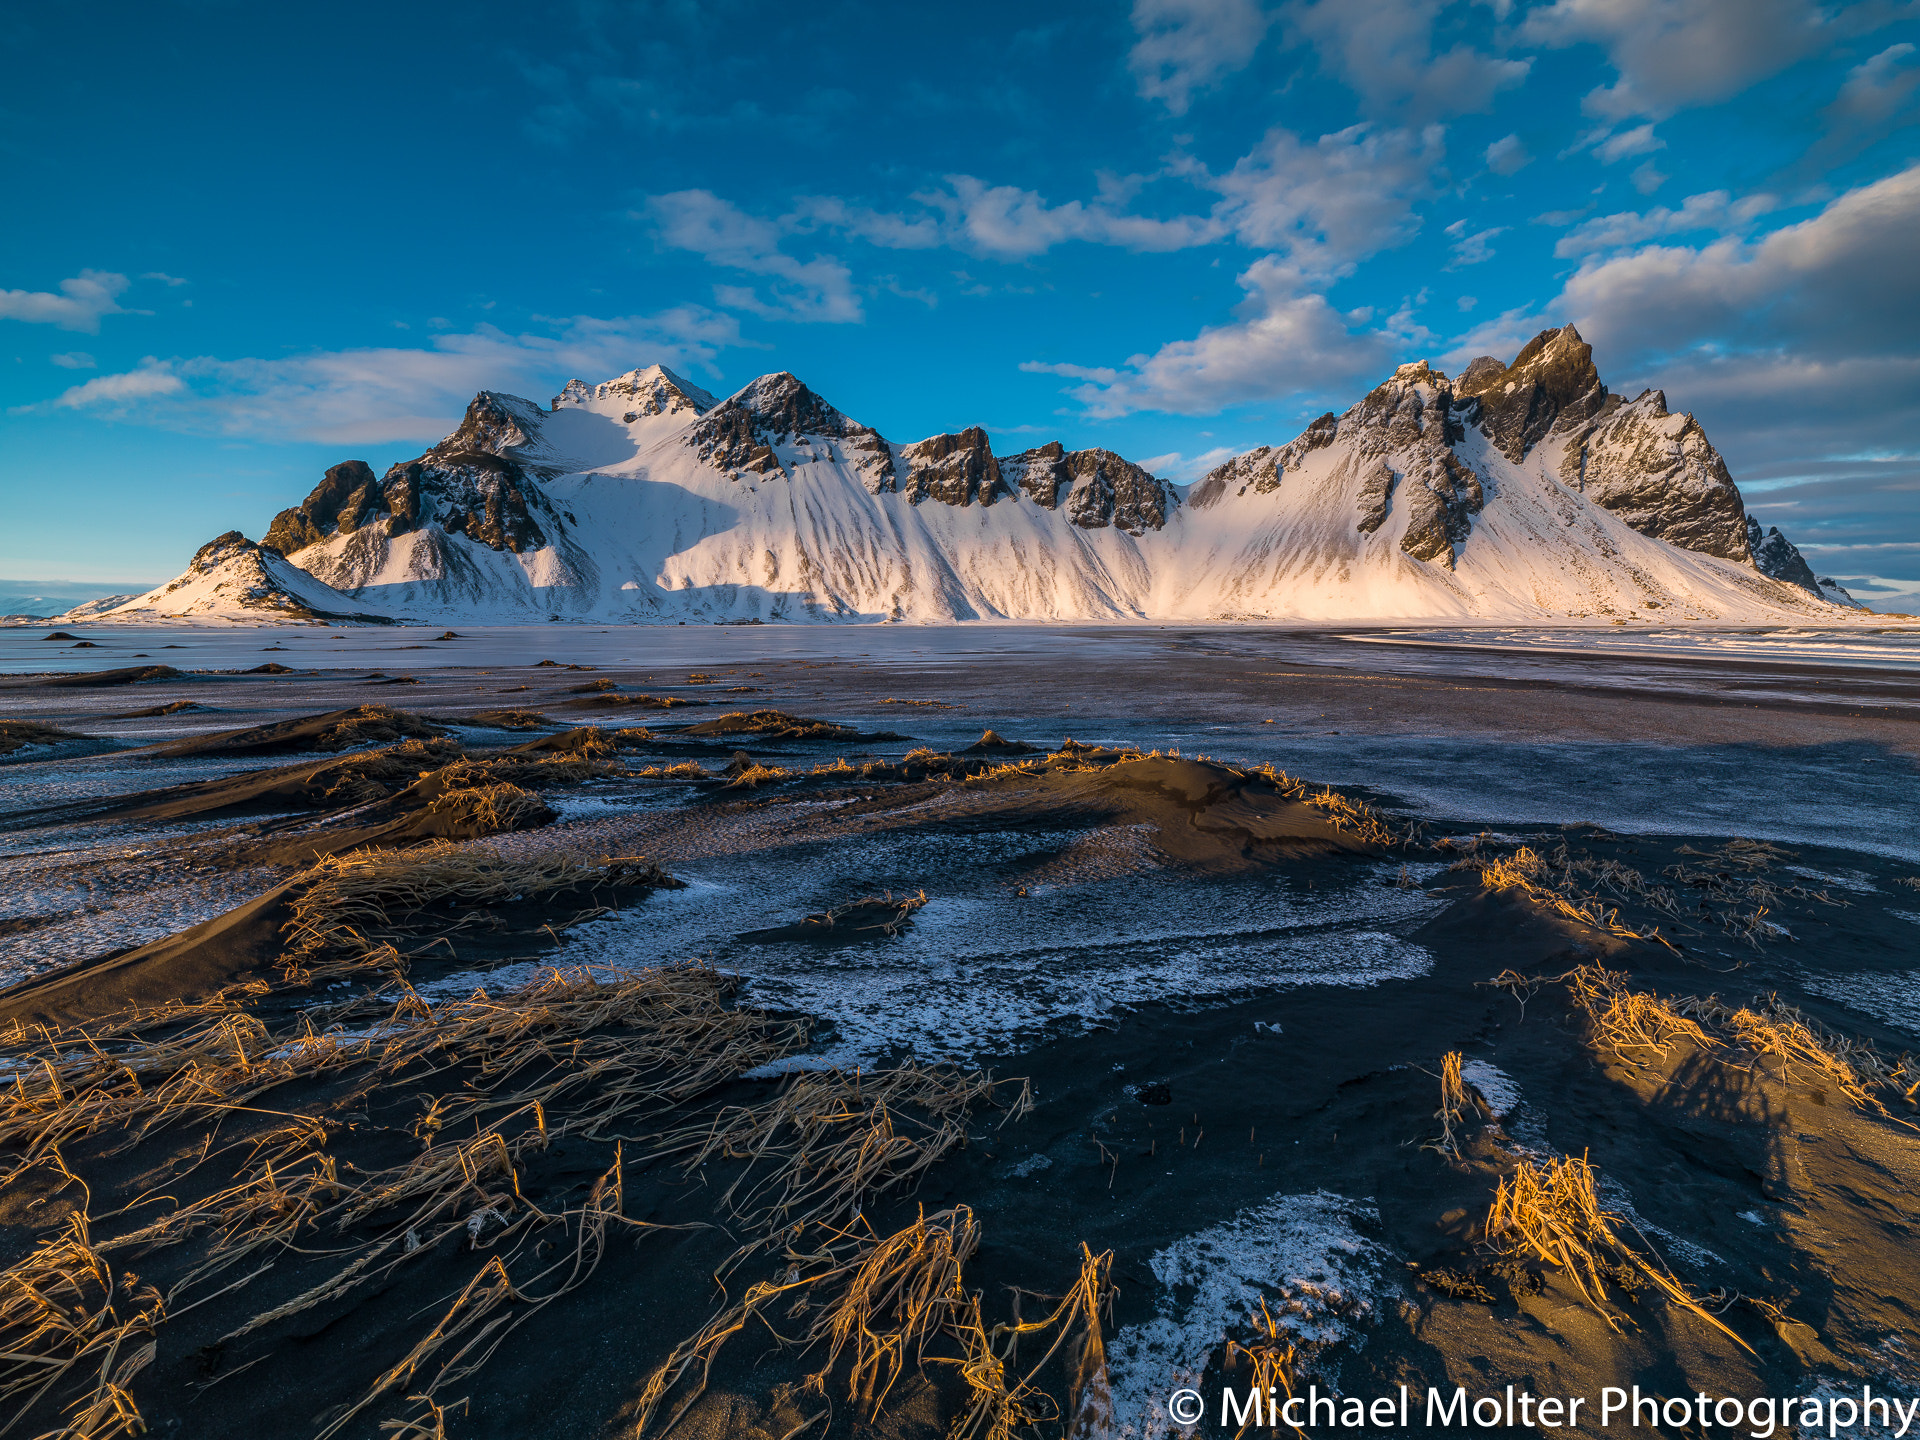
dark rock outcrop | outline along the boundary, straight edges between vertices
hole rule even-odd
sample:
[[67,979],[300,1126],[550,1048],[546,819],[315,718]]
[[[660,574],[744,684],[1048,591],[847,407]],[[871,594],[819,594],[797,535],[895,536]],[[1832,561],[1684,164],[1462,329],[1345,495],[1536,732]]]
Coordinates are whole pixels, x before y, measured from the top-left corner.
[[1486,496],[1478,476],[1449,449],[1432,457],[1424,473],[1409,471],[1403,493],[1409,508],[1408,526],[1401,540],[1401,550],[1419,560],[1437,561],[1451,569],[1454,562],[1454,545],[1467,539],[1471,531],[1471,517],[1481,511]]
[[1859,609],[1859,603],[1833,578],[1816,576],[1798,549],[1775,527],[1768,527],[1764,533],[1756,520],[1749,515],[1746,519],[1746,535],[1755,568],[1770,578],[1797,586],[1824,600]]
[[1738,562],[1751,559],[1744,505],[1723,461],[1691,415],[1670,415],[1662,391],[1647,391],[1631,403],[1612,407],[1571,434],[1562,455],[1558,479],[1644,533],[1684,548]]
[[1169,484],[1113,452],[1101,448],[1068,453],[1064,458],[1066,469],[1073,482],[1063,505],[1068,520],[1081,528],[1092,529],[1110,525],[1133,535],[1162,528],[1178,501]]
[[1355,504],[1360,515],[1355,528],[1361,533],[1373,533],[1383,524],[1387,515],[1396,479],[1394,472],[1381,457],[1375,456],[1364,464]]
[[372,470],[364,461],[350,460],[331,466],[302,505],[279,512],[261,543],[285,556],[314,543],[339,530],[342,512],[352,510],[356,515],[366,495],[378,492],[378,482]]
[[953,434],[938,435],[901,449],[900,458],[906,465],[906,474],[899,491],[915,504],[928,497],[957,507],[972,504],[990,505],[1004,492],[1001,468],[991,451],[989,437],[979,426]]
[[[1322,445],[1338,437],[1352,440],[1359,482],[1355,498],[1358,531],[1373,534],[1384,522],[1397,492],[1407,508],[1407,524],[1400,541],[1401,551],[1415,558],[1453,568],[1456,546],[1470,536],[1473,517],[1484,508],[1485,490],[1479,476],[1452,449],[1464,437],[1451,380],[1423,362],[1403,366],[1331,426],[1317,420]],[[1295,446],[1315,434],[1312,428]]]
[[1066,464],[1066,451],[1058,440],[1010,456],[1000,457],[998,464],[1006,483],[1017,488],[1029,499],[1046,508],[1057,508],[1062,488],[1070,483],[1071,477]]
[[395,464],[380,481],[363,461],[350,461],[330,468],[303,505],[277,515],[263,544],[285,556],[337,535],[347,535],[378,524],[387,537],[407,533],[432,520],[450,534],[462,534],[497,551],[521,552],[545,546],[548,537],[537,517],[548,508],[534,481],[545,472],[520,460],[515,453],[534,442],[543,413],[529,401],[482,391],[470,404],[458,429],[414,461]]

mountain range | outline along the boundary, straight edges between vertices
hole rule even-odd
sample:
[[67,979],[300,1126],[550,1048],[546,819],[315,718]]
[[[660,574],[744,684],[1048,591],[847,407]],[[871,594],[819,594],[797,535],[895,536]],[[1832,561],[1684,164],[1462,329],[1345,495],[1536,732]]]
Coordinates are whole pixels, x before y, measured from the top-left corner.
[[1290,442],[1239,454],[1190,486],[1175,485],[1111,451],[1047,445],[998,455],[980,426],[901,445],[841,413],[788,372],[762,376],[723,400],[657,365],[593,385],[571,379],[548,407],[495,391],[477,394],[454,433],[381,477],[358,459],[331,466],[303,502],[277,514],[258,544],[233,531],[206,544],[178,579],[88,618],[516,623],[541,619],[625,622],[1312,620],[1807,620],[1858,607],[1834,581],[1817,578],[1779,529],[1761,530],[1701,426],[1652,389],[1629,401],[1603,385],[1587,345],[1571,325],[1539,334],[1509,363],[1482,356],[1452,378],[1422,362],[1403,366],[1342,414],[1323,414]]

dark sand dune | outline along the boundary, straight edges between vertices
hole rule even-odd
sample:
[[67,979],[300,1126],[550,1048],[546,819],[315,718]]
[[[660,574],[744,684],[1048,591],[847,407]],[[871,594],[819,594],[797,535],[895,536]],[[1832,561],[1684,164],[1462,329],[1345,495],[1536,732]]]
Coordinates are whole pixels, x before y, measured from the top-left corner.
[[337,751],[364,744],[444,735],[446,729],[420,717],[384,706],[363,705],[350,709],[280,721],[238,730],[201,735],[152,747],[151,753],[160,756],[219,756],[269,754],[308,751]]

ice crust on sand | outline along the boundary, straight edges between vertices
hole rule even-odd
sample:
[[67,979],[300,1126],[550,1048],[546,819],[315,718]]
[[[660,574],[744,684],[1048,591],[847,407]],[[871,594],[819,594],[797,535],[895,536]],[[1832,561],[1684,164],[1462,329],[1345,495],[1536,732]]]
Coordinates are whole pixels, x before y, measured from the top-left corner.
[[[1808,990],[1836,1000],[1852,1009],[1873,1017],[1920,1038],[1920,969],[1899,972],[1869,972],[1807,979],[1802,982]],[[1902,916],[1920,923],[1920,915]]]
[[[753,1002],[830,1018],[836,1031],[810,1063],[865,1064],[896,1054],[965,1062],[1012,1051],[1050,1035],[1081,1032],[1127,1007],[1155,1001],[1209,1007],[1258,991],[1312,985],[1367,986],[1428,973],[1432,954],[1384,928],[1412,925],[1441,907],[1423,892],[1391,886],[1397,865],[1355,865],[1353,885],[1333,892],[1241,883],[1102,881],[1013,900],[999,893],[934,895],[902,936],[849,945],[826,955],[809,944],[746,945],[734,939],[764,892],[791,895],[782,908],[819,909],[839,898],[818,885],[782,893],[779,872],[757,871],[749,884],[727,867],[704,862],[674,867],[687,889],[653,894],[640,908],[577,927],[552,963],[638,965],[703,956],[748,978]],[[1031,836],[901,836],[883,844],[849,846],[835,867],[856,876],[883,862],[904,872],[961,874]]]
[[1291,1338],[1330,1346],[1347,1340],[1371,1319],[1384,1292],[1392,1254],[1360,1231],[1379,1223],[1373,1205],[1320,1190],[1309,1193],[1277,1196],[1156,1252],[1149,1264],[1161,1288],[1151,1322],[1123,1327],[1110,1340],[1109,1369],[1116,1437],[1156,1437],[1178,1430],[1166,1412],[1166,1396],[1177,1386],[1195,1384],[1230,1334],[1245,1335],[1248,1315],[1264,1299]]
[[1517,1082],[1489,1062],[1476,1058],[1465,1060],[1461,1067],[1462,1078],[1486,1100],[1496,1118],[1504,1119],[1515,1112],[1521,1103],[1521,1092]]

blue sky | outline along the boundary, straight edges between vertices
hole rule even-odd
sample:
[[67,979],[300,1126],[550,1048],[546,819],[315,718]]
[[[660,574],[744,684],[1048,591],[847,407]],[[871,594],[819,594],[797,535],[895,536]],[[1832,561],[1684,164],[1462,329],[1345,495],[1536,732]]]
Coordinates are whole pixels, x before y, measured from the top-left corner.
[[1230,452],[1287,439],[1323,408],[1343,408],[1399,362],[1426,356],[1452,372],[1481,352],[1507,358],[1540,327],[1575,320],[1616,391],[1655,385],[1700,417],[1758,514],[1872,602],[1920,589],[1920,3],[1783,0],[1147,0],[1112,4],[340,4],[321,11],[200,1],[6,9],[0,39],[14,60],[0,107],[10,220],[0,234],[0,572],[15,581],[157,582],[215,532],[255,534],[344,457],[385,467],[440,437],[483,386],[548,401],[561,385],[660,360],[721,393],[781,368],[898,442],[979,422],[1008,450],[1049,438],[1113,448],[1183,481]]

